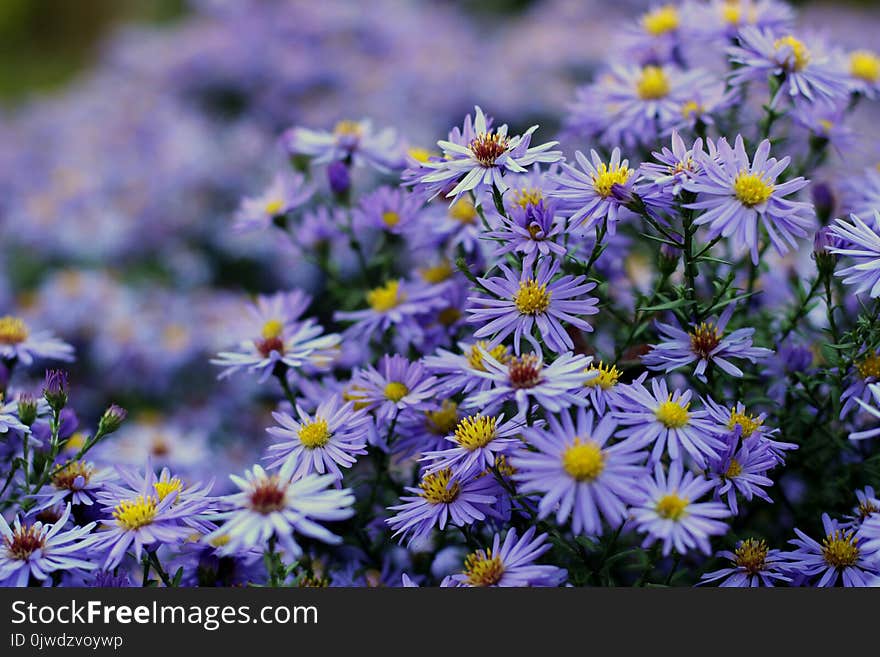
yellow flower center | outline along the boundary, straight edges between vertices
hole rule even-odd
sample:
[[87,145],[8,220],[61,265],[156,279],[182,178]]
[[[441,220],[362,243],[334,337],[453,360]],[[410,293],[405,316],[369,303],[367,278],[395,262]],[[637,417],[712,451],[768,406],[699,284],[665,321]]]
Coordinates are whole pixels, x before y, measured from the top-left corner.
[[298,436],[301,442],[306,448],[311,449],[321,447],[327,444],[331,436],[327,421],[321,418],[317,418],[312,422],[302,424],[298,432]]
[[485,350],[497,361],[502,364],[507,363],[510,359],[509,349],[503,345],[497,345],[489,350],[487,341],[479,341],[471,347],[468,356],[468,363],[471,368],[481,371],[486,371],[485,368],[480,348]]
[[734,193],[737,199],[744,205],[748,207],[752,207],[766,202],[770,197],[774,190],[774,186],[765,182],[761,175],[748,172],[744,170],[737,175],[734,182]]
[[670,90],[670,84],[669,79],[662,67],[656,66],[647,66],[642,69],[641,74],[636,84],[637,91],[640,98],[644,100],[655,100],[666,97]]
[[606,198],[612,194],[612,187],[616,184],[625,185],[634,171],[625,166],[619,166],[616,168],[610,168],[602,162],[597,168],[597,173],[593,177],[593,183],[594,189],[601,197]]
[[735,459],[731,458],[727,469],[725,472],[724,477],[727,479],[732,479],[738,477],[742,472],[742,467],[740,463]]
[[391,211],[387,211],[382,213],[381,217],[384,225],[389,228],[392,228],[399,224],[400,220],[400,216],[397,212]]
[[731,408],[730,418],[726,426],[733,431],[738,425],[741,429],[741,434],[743,438],[749,438],[762,426],[763,422],[758,416],[750,415],[744,411],[741,412]]
[[462,419],[459,423],[455,430],[455,439],[458,444],[468,450],[472,451],[487,445],[496,437],[496,428],[497,418],[488,416],[479,415]]
[[749,539],[742,541],[735,551],[735,560],[737,565],[745,570],[750,575],[755,575],[764,570],[768,549],[764,540]]
[[283,322],[277,319],[270,319],[264,323],[261,332],[263,339],[267,340],[279,338],[283,332],[284,326]]
[[0,318],[0,344],[10,345],[19,344],[27,340],[29,333],[28,327],[22,319],[7,315]]
[[84,481],[83,484],[87,484],[94,470],[92,465],[84,461],[70,461],[55,473],[52,477],[52,483],[56,488],[72,490],[78,489],[75,484],[77,478],[82,477]]
[[408,394],[409,390],[406,385],[400,382],[392,381],[387,384],[384,388],[384,394],[387,399],[395,402],[399,401]]
[[836,530],[827,535],[822,544],[822,552],[825,562],[830,565],[839,568],[856,565],[860,552],[855,543],[855,536],[853,531],[845,532],[841,530]]
[[859,50],[850,54],[850,76],[872,83],[877,82],[880,77],[880,58],[875,53],[865,50]]
[[363,130],[359,122],[350,120],[342,120],[337,123],[334,128],[334,134],[339,137],[354,137],[359,138],[363,135]]
[[786,56],[778,63],[790,71],[796,72],[801,70],[809,63],[811,56],[809,51],[803,42],[791,35],[787,35],[778,39],[774,42],[774,47],[778,56],[781,50],[786,50]]
[[412,158],[418,162],[423,163],[427,162],[433,154],[430,150],[424,148],[418,147],[412,147],[407,150],[407,154]]
[[688,498],[683,498],[674,493],[670,493],[661,497],[656,504],[655,510],[660,517],[676,521],[682,519],[687,513],[686,509],[689,503]]
[[399,289],[401,283],[395,279],[387,282],[384,286],[377,287],[369,291],[366,295],[367,301],[373,310],[380,312],[386,312],[396,307],[406,299],[406,295]]
[[342,397],[347,402],[353,402],[353,408],[356,410],[361,410],[367,408],[370,404],[370,402],[364,400],[365,392],[363,389],[357,386],[350,386],[343,390]]
[[419,485],[421,491],[420,495],[431,504],[448,504],[456,500],[460,492],[460,486],[458,482],[453,482],[450,484],[452,477],[451,469],[448,468],[432,474],[426,474],[422,479]]
[[282,200],[278,199],[273,199],[265,203],[264,210],[267,215],[276,215],[280,214],[283,208],[284,204]]
[[689,403],[683,406],[680,403],[672,401],[672,396],[670,395],[667,401],[661,403],[655,411],[655,415],[658,420],[668,428],[680,428],[686,425],[690,418],[689,411]]
[[683,118],[688,119],[701,115],[704,111],[704,108],[701,104],[694,100],[686,101],[682,106],[681,111]]
[[164,500],[168,495],[174,492],[180,492],[182,488],[182,481],[176,477],[169,479],[161,479],[153,484],[154,489],[160,501]]
[[520,313],[533,315],[543,313],[549,308],[551,299],[551,292],[548,291],[546,284],[538,284],[536,280],[530,279],[520,283],[519,289],[515,294],[513,300]]
[[464,572],[467,576],[468,582],[471,586],[478,587],[487,587],[495,585],[501,580],[504,573],[504,566],[501,560],[498,556],[492,556],[492,552],[490,548],[487,550],[479,550],[466,556]]
[[460,223],[465,224],[474,224],[477,220],[478,214],[472,201],[466,198],[461,198],[452,205],[449,209],[449,216]]
[[157,514],[157,500],[151,496],[139,496],[133,500],[123,500],[116,506],[112,514],[119,526],[126,530],[132,531],[144,526],[152,523]]
[[513,198],[515,203],[524,209],[531,205],[532,206],[537,206],[543,199],[543,194],[541,188],[522,188],[514,192]]
[[676,7],[672,5],[665,5],[647,13],[643,16],[641,21],[643,27],[646,32],[654,36],[659,36],[676,30],[679,26],[680,19]]
[[438,264],[420,269],[420,275],[425,282],[432,284],[436,284],[444,281],[450,278],[454,272],[451,263],[447,260],[443,260]]
[[708,358],[721,341],[721,335],[714,323],[708,322],[703,322],[690,333],[691,349],[695,354],[704,359]]
[[453,401],[448,399],[443,401],[440,409],[425,412],[427,427],[430,433],[440,436],[444,436],[448,435],[455,429],[458,422],[458,405]]
[[584,385],[588,387],[598,387],[604,390],[609,390],[618,384],[621,373],[614,365],[606,365],[601,361],[596,365],[591,365],[585,371],[585,373],[591,373],[595,372],[597,375],[585,381]]
[[596,480],[605,468],[605,457],[600,446],[592,441],[581,442],[580,438],[575,438],[572,444],[566,448],[562,455],[563,469],[573,478],[581,482],[586,481],[591,482]]
[[880,354],[875,353],[867,355],[863,360],[856,363],[857,370],[863,379],[873,378],[880,379]]

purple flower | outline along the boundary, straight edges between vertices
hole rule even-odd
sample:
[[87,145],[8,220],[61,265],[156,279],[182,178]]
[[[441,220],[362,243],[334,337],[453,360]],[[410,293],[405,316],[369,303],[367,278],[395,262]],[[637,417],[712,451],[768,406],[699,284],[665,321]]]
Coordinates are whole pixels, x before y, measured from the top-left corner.
[[462,392],[467,394],[473,391],[484,391],[492,387],[492,381],[481,374],[487,372],[482,355],[484,351],[490,354],[492,358],[500,364],[506,364],[511,358],[510,349],[502,344],[490,347],[488,341],[478,341],[471,344],[461,342],[457,343],[461,353],[457,354],[442,348],[437,349],[436,355],[423,357],[423,362],[427,369],[438,376],[438,388],[450,395]]
[[346,399],[355,402],[356,407],[370,411],[374,414],[379,424],[383,426],[402,411],[428,409],[436,391],[437,378],[429,375],[421,362],[411,362],[399,354],[383,356],[378,369],[370,366],[355,373],[346,392]]
[[671,150],[664,145],[661,151],[652,153],[656,162],[643,163],[640,168],[640,173],[655,194],[667,197],[667,204],[671,204],[673,199],[679,196],[684,183],[695,180],[702,171],[701,158],[703,151],[703,139],[697,139],[689,149],[677,131],[673,131],[671,138]]
[[805,237],[813,221],[812,207],[810,203],[793,201],[783,198],[804,188],[809,182],[800,176],[777,185],[776,179],[787,167],[791,159],[787,156],[779,160],[769,157],[770,145],[769,139],[761,142],[751,163],[745,151],[742,136],[738,135],[733,149],[724,137],[716,142],[716,156],[701,154],[700,159],[704,174],[695,180],[683,182],[684,189],[698,194],[696,202],[686,207],[704,211],[695,221],[696,225],[709,225],[709,240],[720,236],[733,238],[734,245],[738,248],[749,247],[753,263],[758,264],[759,220],[767,232],[773,245],[780,254],[787,253],[789,245],[796,247],[795,237]]
[[855,286],[855,293],[868,292],[871,298],[880,297],[880,212],[874,209],[875,223],[871,228],[855,215],[851,215],[851,224],[842,219],[837,219],[831,230],[833,234],[843,241],[844,245],[830,247],[831,253],[851,257],[856,263],[835,273],[843,278],[844,284]]
[[730,408],[717,403],[710,397],[704,397],[703,402],[711,420],[715,421],[715,433],[730,447],[735,448],[740,442],[749,448],[752,454],[767,453],[777,466],[785,463],[784,456],[786,451],[798,449],[796,444],[779,441],[774,438],[779,432],[779,428],[771,428],[764,424],[767,417],[767,413],[751,414],[742,403],[738,402]]
[[463,587],[556,587],[567,580],[567,570],[551,565],[538,565],[533,562],[552,547],[546,542],[547,534],[535,535],[535,528],[531,527],[518,539],[514,528],[509,529],[502,545],[500,535],[496,533],[491,549],[481,549],[467,556],[463,572],[452,576],[453,581]]
[[683,472],[681,461],[673,460],[669,467],[668,476],[661,463],[655,464],[654,478],[643,484],[644,490],[640,500],[633,507],[631,514],[637,530],[647,534],[641,546],[647,547],[661,540],[663,556],[668,555],[673,549],[680,554],[686,554],[691,548],[698,548],[707,555],[711,552],[709,537],[713,535],[724,535],[728,530],[727,524],[717,519],[727,517],[731,514],[723,504],[716,502],[695,502],[713,488],[713,483],[690,472]]
[[313,196],[314,188],[306,183],[305,178],[302,174],[287,172],[276,174],[266,192],[258,196],[243,199],[235,220],[234,228],[238,230],[268,229],[276,218],[283,217],[295,209],[305,204]]
[[777,462],[767,450],[758,445],[744,443],[737,449],[734,444],[719,458],[709,458],[708,477],[716,485],[715,494],[718,499],[726,500],[726,504],[733,514],[738,514],[737,494],[741,495],[749,502],[756,496],[772,504],[772,498],[762,489],[773,485],[773,481],[765,476],[766,472],[776,466]]
[[504,416],[475,415],[461,419],[455,428],[454,432],[445,439],[455,447],[431,451],[426,451],[420,460],[430,462],[424,471],[429,475],[444,469],[449,468],[455,476],[474,471],[483,471],[494,466],[500,455],[509,454],[520,442],[519,436],[525,425],[524,421],[515,418],[504,423]]
[[282,143],[291,154],[312,157],[315,164],[327,164],[340,161],[358,166],[369,165],[378,170],[383,172],[402,167],[404,162],[403,156],[395,131],[389,128],[375,133],[371,122],[367,120],[356,121],[345,120],[337,123],[332,131],[320,131],[297,127],[288,130],[282,137]]
[[416,223],[423,204],[423,199],[417,195],[410,193],[398,188],[383,186],[368,194],[362,198],[354,215],[355,227],[367,227],[381,230],[394,234],[401,234],[413,229]]
[[546,428],[530,427],[523,432],[529,448],[520,449],[509,461],[516,471],[513,477],[522,492],[542,494],[538,509],[540,519],[552,514],[560,525],[570,518],[574,534],[600,535],[603,531],[602,517],[611,528],[618,528],[626,518],[626,510],[638,478],[645,474],[645,453],[634,450],[631,440],[608,445],[613,437],[617,424],[608,414],[594,425],[594,412],[579,408],[572,414],[565,410],[560,416],[550,415]]
[[540,198],[535,205],[527,201],[524,205],[515,202],[509,211],[509,216],[504,216],[499,219],[501,225],[484,236],[496,240],[493,256],[497,259],[508,253],[519,253],[524,254],[523,266],[524,270],[531,270],[538,256],[565,256],[566,248],[557,242],[563,231],[562,221],[557,220],[555,200]]
[[474,307],[468,308],[470,322],[482,325],[473,333],[476,338],[490,337],[493,345],[501,342],[512,333],[515,353],[520,354],[521,338],[525,338],[537,352],[541,350],[540,344],[533,334],[535,328],[550,350],[559,353],[574,349],[573,341],[562,325],[562,321],[585,331],[592,331],[591,325],[578,316],[597,314],[598,299],[583,296],[595,287],[595,283],[585,283],[585,276],[562,276],[553,281],[561,266],[561,261],[542,259],[534,270],[526,268],[518,275],[505,265],[499,264],[503,277],[478,278],[479,283],[498,298],[468,297]]
[[26,366],[31,365],[35,359],[45,359],[67,361],[74,361],[74,347],[56,338],[48,331],[32,332],[29,326],[21,318],[10,315],[0,316],[0,359],[7,361],[17,361]]
[[859,408],[859,402],[869,402],[871,398],[870,384],[880,382],[880,348],[868,351],[862,358],[855,359],[848,377],[850,382],[839,398],[843,404],[840,415],[840,419],[844,418],[853,410]]
[[71,460],[54,469],[49,481],[34,497],[37,503],[31,512],[37,512],[63,502],[68,502],[73,505],[92,506],[99,492],[103,491],[106,483],[116,478],[114,471],[108,468],[96,468],[93,464],[83,460]]
[[782,552],[776,549],[768,549],[765,541],[751,538],[738,542],[734,552],[726,551],[719,552],[716,557],[731,560],[731,566],[701,575],[700,584],[721,581],[718,586],[723,587],[773,587],[780,582],[789,582],[791,579],[782,574],[781,570],[784,564]]

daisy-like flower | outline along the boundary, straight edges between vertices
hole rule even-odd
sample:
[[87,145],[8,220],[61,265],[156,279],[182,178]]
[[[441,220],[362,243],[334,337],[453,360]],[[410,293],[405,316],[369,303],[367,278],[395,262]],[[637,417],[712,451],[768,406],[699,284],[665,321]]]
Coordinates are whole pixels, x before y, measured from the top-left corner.
[[730,73],[730,83],[740,86],[753,81],[766,84],[770,76],[781,80],[777,93],[770,101],[770,106],[775,108],[783,97],[791,101],[811,103],[817,102],[834,103],[845,99],[848,94],[847,80],[837,69],[818,43],[807,43],[791,34],[779,35],[767,29],[760,29],[754,26],[747,26],[739,32],[739,45],[729,48],[730,60],[740,65]]
[[478,472],[466,472],[455,476],[449,468],[430,474],[424,474],[418,486],[405,488],[411,495],[401,496],[401,504],[388,508],[397,513],[386,521],[394,532],[393,537],[408,538],[410,543],[426,536],[436,527],[442,531],[449,525],[461,527],[485,520],[487,516],[497,516],[493,506],[502,492],[494,478]]
[[[870,415],[874,418],[880,420],[880,384],[874,383],[868,386],[869,391],[873,396],[874,405],[872,406],[859,399],[856,400],[861,407]],[[854,441],[877,437],[880,436],[880,425],[873,428],[861,431],[851,433],[848,438]]]
[[355,226],[377,229],[394,234],[401,234],[413,228],[423,204],[423,199],[419,196],[398,188],[383,186],[368,194],[362,198],[354,215]]
[[571,337],[562,325],[562,321],[584,331],[592,331],[592,326],[580,316],[598,314],[597,298],[585,297],[586,293],[595,288],[595,283],[585,283],[586,276],[563,276],[554,280],[560,268],[561,261],[542,259],[534,270],[525,267],[519,275],[503,264],[499,265],[504,277],[478,278],[479,283],[497,298],[469,297],[472,307],[468,308],[469,322],[482,325],[473,333],[476,338],[490,338],[493,345],[500,343],[512,333],[515,353],[520,354],[521,338],[525,338],[537,352],[541,350],[540,342],[532,335],[535,328],[549,349],[557,353],[572,350],[574,346]]
[[780,184],[776,183],[777,178],[789,165],[791,159],[788,155],[780,160],[769,157],[770,143],[767,139],[760,143],[751,164],[745,150],[742,136],[738,134],[733,149],[724,137],[716,142],[715,157],[701,153],[699,159],[705,174],[696,179],[683,182],[684,189],[698,194],[696,202],[686,207],[703,211],[695,221],[696,225],[709,225],[709,240],[720,236],[733,238],[734,245],[738,248],[749,247],[753,263],[758,263],[759,219],[778,253],[786,254],[790,246],[796,247],[795,238],[806,236],[814,220],[811,204],[783,198],[804,188],[809,182],[802,177],[797,177]]
[[667,62],[673,60],[681,42],[681,34],[682,18],[680,8],[671,3],[654,6],[648,11],[641,15],[636,23],[625,27],[622,32],[622,40],[625,50],[640,62]]
[[319,404],[313,415],[309,415],[300,406],[296,407],[297,419],[285,412],[273,412],[273,417],[280,426],[267,428],[267,432],[280,441],[268,447],[267,458],[271,461],[269,469],[278,467],[291,460],[294,464],[292,479],[299,479],[308,474],[318,474],[333,473],[340,481],[343,475],[340,467],[349,468],[357,461],[356,457],[366,453],[366,438],[370,419],[364,412],[354,410],[354,402],[343,402],[339,395],[334,395]]
[[284,172],[276,175],[265,192],[255,197],[244,198],[234,220],[234,228],[241,231],[267,228],[277,220],[281,220],[290,212],[308,202],[314,193],[314,188],[305,182],[305,178],[302,174],[291,172]]
[[701,584],[722,580],[717,586],[724,587],[772,587],[781,582],[789,582],[790,578],[781,573],[785,561],[781,551],[777,549],[769,549],[764,540],[750,538],[738,542],[734,551],[721,551],[715,556],[731,561],[730,566],[701,575]]
[[368,410],[374,414],[379,424],[383,425],[403,410],[424,410],[429,408],[436,391],[437,378],[429,375],[421,362],[411,362],[400,354],[386,355],[382,359],[378,369],[371,366],[359,371],[353,376],[345,394],[348,401],[354,401],[357,408]]
[[505,363],[500,362],[484,349],[480,349],[484,370],[477,374],[493,383],[492,387],[470,396],[462,403],[465,408],[480,408],[486,413],[492,412],[506,401],[516,401],[519,415],[524,415],[532,402],[551,412],[558,412],[571,405],[585,405],[587,392],[585,382],[597,374],[587,370],[593,358],[571,352],[563,353],[551,364],[545,364],[541,355],[528,354],[512,357]]
[[17,316],[5,315],[0,318],[0,359],[9,362],[18,362],[25,366],[31,365],[35,359],[45,359],[65,361],[74,361],[74,348],[70,345],[55,338],[50,331],[41,331],[33,332],[26,322]]
[[656,378],[651,380],[651,390],[647,389],[640,379],[620,387],[619,402],[615,416],[624,427],[619,434],[623,437],[630,437],[638,447],[654,444],[650,461],[657,464],[666,450],[672,460],[679,460],[686,453],[699,465],[705,465],[707,457],[718,458],[725,445],[715,435],[715,427],[708,418],[709,414],[706,410],[694,410],[690,409],[692,393],[689,389],[683,392],[677,389],[670,393],[665,380]]
[[794,21],[794,12],[787,3],[776,0],[711,0],[705,5],[699,4],[691,7],[692,15],[692,25],[700,27],[707,37],[714,38],[720,36],[734,39],[743,27],[752,26],[777,33],[789,29]]
[[831,247],[830,252],[852,258],[855,264],[834,272],[843,278],[843,283],[855,287],[855,293],[868,292],[871,298],[880,298],[880,212],[874,209],[874,227],[869,226],[854,214],[850,216],[851,224],[839,218],[832,227],[832,233],[844,242],[843,246]]
[[89,534],[95,526],[94,522],[64,531],[71,514],[71,506],[67,504],[60,518],[53,523],[35,522],[31,524],[23,523],[17,515],[11,527],[0,514],[0,587],[26,587],[31,576],[42,582],[58,571],[73,573],[96,569],[91,548],[94,539]]
[[[523,135],[509,136],[507,126],[503,125],[495,129],[489,127],[481,107],[475,107],[475,117],[473,123],[473,138],[466,144],[443,140],[437,142],[443,152],[443,158],[422,162],[422,167],[430,171],[421,177],[420,182],[430,186],[456,184],[445,196],[454,200],[471,191],[479,204],[482,193],[494,189],[503,194],[509,188],[504,179],[505,174],[527,172],[526,167],[536,163],[553,163],[563,159],[562,152],[551,150],[558,142],[554,141],[530,148],[532,134],[538,129],[537,125],[530,127]],[[441,187],[435,193],[440,193]]]
[[500,454],[510,454],[520,442],[519,436],[524,426],[524,421],[515,418],[504,423],[504,416],[476,415],[461,419],[452,434],[445,439],[454,446],[450,448],[425,452],[420,460],[430,462],[426,469],[427,474],[432,474],[447,468],[451,469],[454,475],[474,471],[483,471],[494,466]]
[[715,424],[715,433],[728,445],[734,447],[741,443],[747,446],[753,454],[765,452],[774,460],[775,465],[783,465],[785,461],[785,452],[798,449],[798,445],[774,439],[780,429],[770,427],[765,424],[767,413],[753,414],[748,411],[744,404],[738,402],[729,408],[716,402],[710,397],[704,397],[703,401],[710,418]]
[[870,50],[861,49],[848,53],[844,67],[849,74],[851,91],[862,94],[874,100],[880,92],[880,55]]
[[731,362],[731,359],[744,359],[753,363],[770,356],[773,352],[769,349],[751,346],[755,328],[740,328],[725,336],[725,330],[733,314],[735,305],[730,303],[724,310],[716,322],[710,321],[703,322],[686,332],[675,326],[660,322],[655,323],[662,342],[651,347],[651,351],[642,358],[644,363],[650,370],[669,372],[696,362],[694,374],[699,380],[706,381],[706,369],[713,364],[729,375],[740,378],[744,375],[743,371]]
[[630,512],[637,530],[647,534],[641,547],[649,547],[658,541],[662,541],[662,554],[667,557],[673,549],[681,555],[696,547],[706,554],[711,552],[709,536],[722,535],[728,531],[727,525],[718,519],[729,517],[731,512],[720,502],[696,502],[713,488],[713,483],[690,472],[684,472],[681,461],[673,460],[669,467],[668,475],[660,463],[655,464],[654,478],[644,484],[644,492]]
[[404,158],[395,131],[389,128],[376,132],[369,120],[344,120],[338,122],[332,131],[311,130],[301,127],[292,128],[283,135],[281,141],[285,148],[293,155],[302,155],[310,157],[315,164],[328,164],[332,162],[342,162],[355,165],[369,165],[378,170],[384,172],[404,166]]
[[617,391],[620,380],[621,372],[614,364],[606,364],[600,361],[589,366],[586,373],[591,376],[583,383],[587,389],[588,399],[599,415],[604,414],[607,407],[616,407],[617,401]]
[[604,162],[595,150],[591,150],[589,161],[581,151],[575,152],[575,159],[580,168],[567,164],[562,165],[562,173],[551,177],[558,187],[548,193],[551,197],[559,199],[562,212],[568,219],[570,228],[579,228],[584,232],[588,232],[602,221],[607,220],[608,232],[613,235],[616,231],[616,225],[626,211],[624,204],[619,198],[622,194],[615,194],[615,188],[619,187],[626,191],[630,191],[638,178],[637,169],[630,169],[628,159],[621,160],[620,148],[615,148],[608,163]]
[[737,449],[735,445],[730,447],[720,458],[709,458],[708,478],[716,485],[715,494],[718,499],[726,500],[727,506],[735,516],[738,512],[737,494],[741,495],[750,502],[755,496],[772,503],[771,499],[763,488],[772,486],[773,481],[764,475],[778,464],[769,452],[759,446],[744,444]]
[[333,475],[308,475],[295,481],[291,480],[295,461],[288,460],[278,471],[270,475],[257,465],[246,471],[244,478],[234,475],[229,476],[240,491],[219,499],[231,510],[217,514],[216,519],[225,521],[218,529],[204,537],[207,542],[221,545],[218,551],[222,556],[245,553],[255,548],[265,551],[271,540],[275,540],[288,558],[299,559],[303,552],[295,537],[295,533],[330,544],[337,544],[342,541],[319,522],[343,520],[353,516],[354,497],[349,489],[331,489],[336,479]]
[[838,522],[823,513],[822,522],[825,536],[821,543],[811,538],[799,529],[794,530],[798,538],[789,540],[797,549],[784,554],[789,562],[785,569],[791,574],[800,576],[801,580],[812,581],[816,576],[822,575],[811,583],[818,587],[832,587],[841,579],[844,587],[866,587],[880,572],[880,563],[877,559],[877,546],[870,547],[861,530],[845,529]]
[[679,196],[684,183],[696,179],[702,170],[700,162],[703,151],[703,140],[698,138],[689,149],[677,131],[673,131],[671,138],[671,149],[663,146],[660,152],[653,152],[654,162],[643,163],[640,167],[640,173],[655,194],[668,198],[669,205],[674,198]]
[[467,394],[473,391],[483,391],[491,387],[492,381],[479,374],[486,371],[482,355],[484,351],[501,364],[506,364],[511,358],[510,349],[504,345],[497,345],[491,348],[487,341],[479,341],[472,343],[458,342],[461,353],[457,354],[442,348],[437,349],[436,355],[424,357],[422,361],[430,372],[438,376],[438,389],[449,395],[461,392]]
[[37,502],[32,512],[37,512],[63,502],[68,502],[73,505],[92,506],[96,499],[98,493],[104,489],[106,483],[115,479],[117,475],[109,468],[99,468],[84,460],[72,460],[65,463],[53,471],[49,481],[34,497]]
[[645,474],[645,453],[634,449],[630,440],[607,445],[614,435],[617,424],[610,415],[603,416],[596,425],[593,412],[579,407],[574,413],[564,412],[558,417],[549,415],[547,428],[530,427],[524,431],[525,441],[535,450],[521,449],[509,460],[515,471],[513,477],[522,492],[542,494],[538,509],[540,519],[555,513],[556,524],[563,524],[570,517],[574,534],[600,535],[603,530],[601,518],[612,528],[620,527],[626,516],[626,510],[638,478]]
[[534,563],[539,557],[550,549],[546,534],[536,535],[535,527],[530,527],[519,539],[514,528],[509,529],[502,544],[500,535],[496,534],[491,548],[478,550],[465,558],[464,571],[451,577],[458,586],[469,587],[555,587],[565,582],[568,576],[567,570],[551,565],[539,565]]
[[869,520],[875,521],[880,515],[880,502],[872,486],[867,486],[862,490],[856,490],[857,505],[853,509],[852,515],[848,517],[850,527],[857,527]]
[[533,205],[527,196],[520,196],[521,202],[514,203],[506,216],[500,217],[500,227],[485,234],[485,238],[497,240],[493,256],[499,258],[508,253],[520,253],[524,255],[523,266],[524,270],[531,270],[538,256],[565,256],[566,248],[557,241],[563,232],[563,226],[556,213],[556,202],[552,199],[541,198]]

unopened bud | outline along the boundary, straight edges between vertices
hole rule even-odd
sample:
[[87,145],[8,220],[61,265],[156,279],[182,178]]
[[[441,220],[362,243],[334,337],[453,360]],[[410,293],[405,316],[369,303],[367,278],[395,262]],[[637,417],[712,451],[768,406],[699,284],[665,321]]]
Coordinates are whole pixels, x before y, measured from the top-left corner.
[[68,373],[63,370],[47,370],[46,372],[43,390],[43,395],[51,408],[57,413],[66,406],[68,399]]

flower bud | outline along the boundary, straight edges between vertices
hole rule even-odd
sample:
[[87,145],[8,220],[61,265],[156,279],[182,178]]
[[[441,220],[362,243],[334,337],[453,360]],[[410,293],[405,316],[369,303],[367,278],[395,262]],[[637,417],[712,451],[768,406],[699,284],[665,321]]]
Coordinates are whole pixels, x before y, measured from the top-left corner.
[[18,416],[21,423],[29,427],[36,421],[38,410],[38,406],[36,398],[32,395],[28,393],[21,393],[18,399]]
[[346,197],[351,187],[351,178],[348,166],[343,161],[335,161],[327,166],[327,175],[330,188],[334,195],[341,197]]
[[[661,274],[668,276],[675,272],[682,253],[681,249],[667,242],[663,242],[660,246],[658,260],[658,264]],[[677,242],[682,239],[680,235],[672,233]]]
[[811,195],[817,216],[822,224],[827,224],[835,212],[836,204],[836,200],[832,188],[826,183],[820,182],[811,186]]
[[43,390],[43,396],[49,404],[53,411],[57,413],[66,406],[68,399],[68,373],[63,370],[47,370],[46,372]]
[[831,252],[830,248],[838,245],[838,240],[833,234],[828,226],[824,226],[817,231],[814,238],[813,249],[813,257],[816,263],[820,276],[827,276],[833,273],[838,259],[837,255]]
[[115,404],[111,404],[105,411],[99,421],[98,429],[98,433],[102,435],[110,434],[118,430],[127,416],[127,411],[121,407]]

